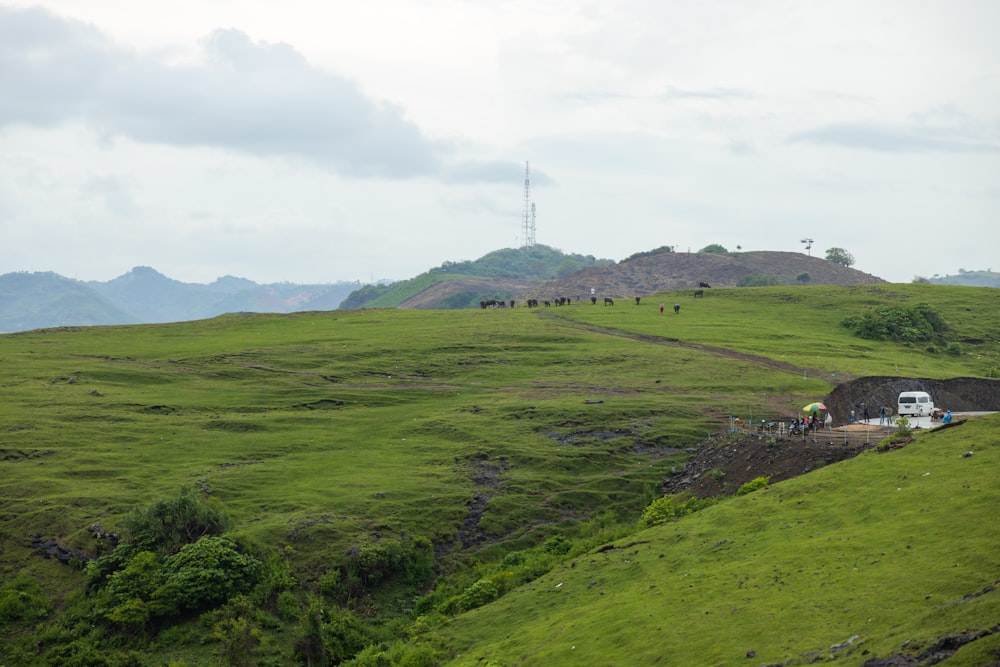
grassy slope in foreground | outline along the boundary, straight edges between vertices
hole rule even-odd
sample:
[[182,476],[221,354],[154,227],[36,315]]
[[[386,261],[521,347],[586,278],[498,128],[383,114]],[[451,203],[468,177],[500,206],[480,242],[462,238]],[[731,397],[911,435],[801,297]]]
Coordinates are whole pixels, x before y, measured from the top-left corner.
[[[838,664],[859,665],[869,658],[897,653],[905,643],[916,653],[944,635],[994,628],[1000,621],[1000,591],[983,592],[1000,579],[1000,530],[995,511],[1000,506],[998,416],[973,420],[946,431],[926,433],[905,449],[882,454],[873,452],[750,495],[735,498],[669,525],[646,530],[619,544],[588,553],[498,601],[463,616],[440,629],[440,638],[456,655],[453,665],[511,664],[536,665],[677,665],[804,664],[831,656],[831,646],[854,638],[851,647],[838,652]],[[947,664],[983,665],[1000,645],[1000,635],[993,635],[962,648]]]

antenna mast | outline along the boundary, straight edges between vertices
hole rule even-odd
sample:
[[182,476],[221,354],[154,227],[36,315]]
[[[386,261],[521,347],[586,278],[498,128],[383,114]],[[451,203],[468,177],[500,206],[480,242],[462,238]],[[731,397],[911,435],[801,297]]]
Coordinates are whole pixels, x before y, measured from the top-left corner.
[[522,220],[523,236],[524,242],[522,248],[532,248],[535,244],[535,204],[531,202],[529,170],[529,162],[526,161],[524,187],[524,206]]

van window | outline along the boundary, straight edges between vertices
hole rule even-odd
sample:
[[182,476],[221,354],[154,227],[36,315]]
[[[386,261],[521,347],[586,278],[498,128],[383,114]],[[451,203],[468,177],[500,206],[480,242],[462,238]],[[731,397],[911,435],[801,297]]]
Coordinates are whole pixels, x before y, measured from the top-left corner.
[[916,401],[916,397],[910,396],[902,396],[900,397],[899,398],[899,403],[915,403]]
[[929,397],[925,396],[922,396],[918,397],[918,402],[923,403],[928,403],[929,401]]

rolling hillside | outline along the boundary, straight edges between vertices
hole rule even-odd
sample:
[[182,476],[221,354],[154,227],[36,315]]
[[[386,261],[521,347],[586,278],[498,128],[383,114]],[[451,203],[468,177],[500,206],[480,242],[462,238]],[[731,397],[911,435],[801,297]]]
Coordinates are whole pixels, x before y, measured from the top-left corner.
[[[731,419],[784,419],[809,402],[834,396],[843,406],[906,380],[948,390],[971,410],[997,410],[1000,314],[991,288],[878,284],[719,288],[662,316],[652,302],[630,307],[431,311],[391,309],[273,314],[240,313],[186,323],[40,330],[0,336],[0,381],[5,399],[0,431],[0,664],[172,665],[239,664],[467,665],[564,664],[798,665],[834,659],[844,665],[926,664],[939,652],[949,665],[987,665],[1000,647],[1000,534],[994,520],[1000,455],[998,416],[977,417],[942,431],[873,440],[841,461],[828,443],[730,434]],[[876,308],[918,307],[944,323],[934,339],[915,343],[858,338],[841,321]],[[779,475],[777,451],[810,453],[804,476]],[[708,475],[724,495],[695,499],[675,484]],[[990,390],[966,393],[959,377]]]

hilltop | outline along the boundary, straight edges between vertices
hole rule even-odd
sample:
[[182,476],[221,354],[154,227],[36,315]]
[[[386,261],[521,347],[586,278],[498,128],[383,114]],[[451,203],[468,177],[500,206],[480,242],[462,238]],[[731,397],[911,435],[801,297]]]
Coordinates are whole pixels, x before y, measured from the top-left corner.
[[697,288],[703,282],[718,287],[809,284],[814,285],[856,285],[886,282],[875,276],[819,258],[795,252],[757,251],[733,253],[660,253],[624,261],[615,265],[590,268],[563,279],[552,281],[537,287],[531,296],[567,295],[576,297],[588,295],[593,287],[599,295],[617,298],[628,298],[678,290]]
[[[602,297],[629,298],[698,287],[702,281],[716,287],[811,284],[816,285],[858,285],[886,282],[876,276],[822,259],[795,252],[758,251],[733,253],[688,253],[662,252],[640,255],[620,262],[594,261],[591,266],[581,266],[584,262],[571,258],[572,264],[581,268],[555,278],[555,262],[550,261],[550,277],[530,276],[452,275],[440,270],[430,272],[419,278],[389,286],[366,300],[349,299],[345,304],[349,307],[454,308],[471,308],[488,299],[513,300],[522,303],[528,298],[547,300],[563,296],[575,299],[588,297],[592,288]],[[537,252],[538,248],[506,251],[508,258],[526,253]],[[460,267],[468,271],[476,262]]]

